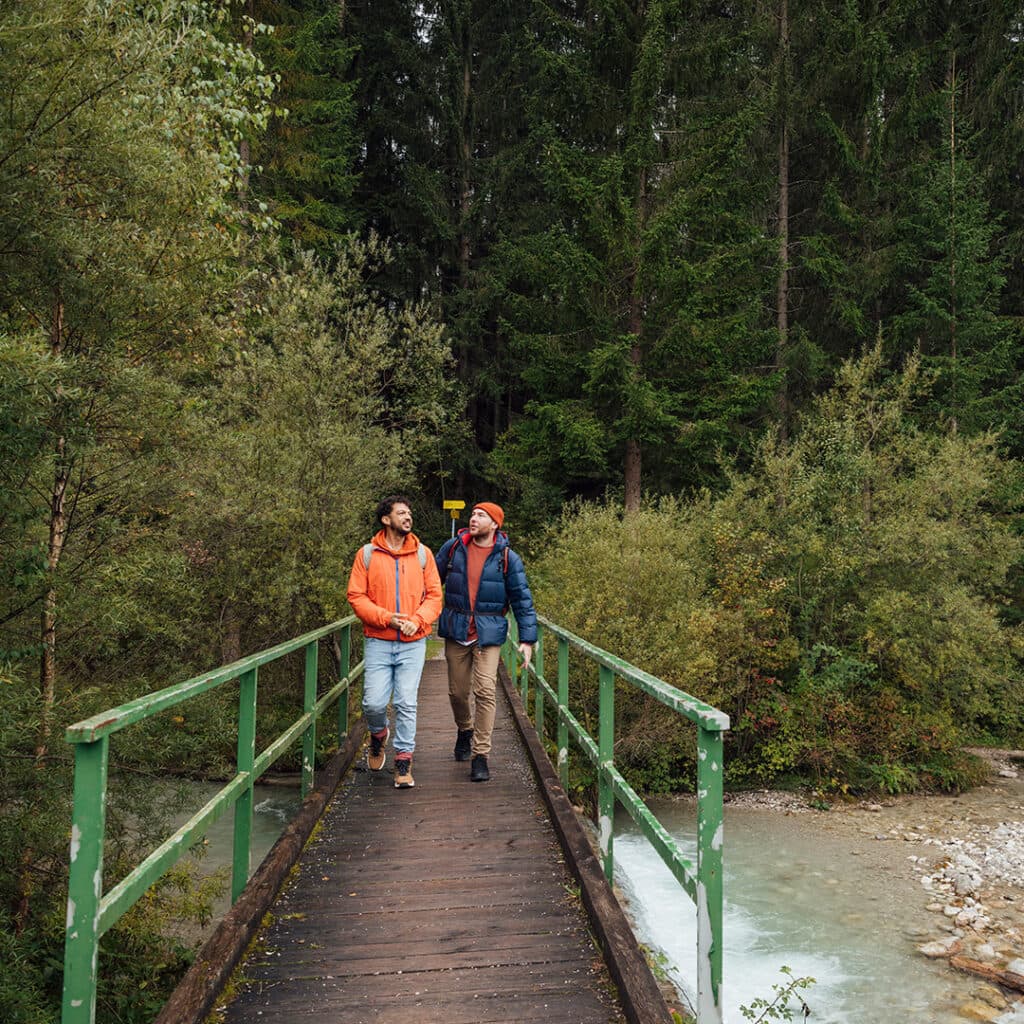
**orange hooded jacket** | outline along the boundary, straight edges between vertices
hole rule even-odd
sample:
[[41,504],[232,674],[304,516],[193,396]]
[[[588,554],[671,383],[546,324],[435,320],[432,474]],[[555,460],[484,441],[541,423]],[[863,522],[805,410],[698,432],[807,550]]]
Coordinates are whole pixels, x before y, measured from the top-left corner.
[[[365,636],[388,640],[415,641],[428,636],[442,608],[442,589],[433,554],[423,545],[426,555],[425,566],[421,569],[417,552],[421,542],[413,534],[407,535],[403,546],[396,554],[386,544],[385,531],[381,530],[373,537],[369,567],[365,567],[362,547],[356,552],[347,589],[347,598],[356,615],[363,623]],[[407,637],[388,623],[395,612],[409,617],[420,626],[415,634]]]

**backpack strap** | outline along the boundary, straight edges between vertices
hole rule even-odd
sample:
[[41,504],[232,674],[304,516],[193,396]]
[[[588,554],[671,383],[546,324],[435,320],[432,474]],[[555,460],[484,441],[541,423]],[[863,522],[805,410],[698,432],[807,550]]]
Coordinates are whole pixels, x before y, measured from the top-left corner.
[[[457,543],[452,543],[449,549],[449,552],[446,569],[446,578],[452,566],[455,551],[461,541],[460,539]],[[503,577],[507,578],[508,573],[509,555],[510,548],[507,544],[503,551]]]
[[[365,570],[369,568],[373,547],[372,543],[368,543],[363,546],[362,551],[363,562]],[[426,550],[421,543],[417,548],[417,554],[419,563],[421,570],[425,569],[427,557]],[[506,562],[506,572],[507,570],[507,560]]]

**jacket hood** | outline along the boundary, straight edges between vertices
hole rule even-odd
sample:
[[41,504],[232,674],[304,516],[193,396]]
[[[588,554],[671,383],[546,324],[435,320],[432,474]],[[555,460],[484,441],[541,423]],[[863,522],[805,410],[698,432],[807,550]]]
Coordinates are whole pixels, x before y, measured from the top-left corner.
[[395,557],[400,557],[408,555],[415,554],[420,545],[420,541],[413,532],[405,536],[403,547],[396,552],[388,546],[386,538],[386,531],[382,528],[378,533],[374,535],[371,542],[375,548],[378,548]]

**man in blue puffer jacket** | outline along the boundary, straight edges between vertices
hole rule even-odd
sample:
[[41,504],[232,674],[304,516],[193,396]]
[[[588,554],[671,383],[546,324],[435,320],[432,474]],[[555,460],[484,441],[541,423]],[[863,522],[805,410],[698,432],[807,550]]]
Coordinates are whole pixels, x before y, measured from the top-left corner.
[[472,759],[470,780],[483,783],[490,779],[488,762],[496,705],[496,681],[501,646],[509,630],[505,615],[510,606],[519,628],[519,653],[528,666],[537,637],[537,619],[522,560],[509,546],[507,534],[500,531],[504,516],[501,507],[488,501],[475,504],[467,527],[440,548],[435,558],[441,580],[445,585],[444,605],[438,624],[439,635],[445,639],[450,700],[457,729],[454,757],[459,761]]

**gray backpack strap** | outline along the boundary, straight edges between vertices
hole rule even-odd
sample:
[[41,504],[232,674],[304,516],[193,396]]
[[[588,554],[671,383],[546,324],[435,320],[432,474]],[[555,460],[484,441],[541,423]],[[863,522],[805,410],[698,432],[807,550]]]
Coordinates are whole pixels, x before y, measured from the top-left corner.
[[[364,568],[368,569],[370,564],[373,547],[372,543],[366,543],[362,549],[362,553]],[[426,568],[427,554],[425,547],[421,544],[417,549],[418,559],[421,570]]]

